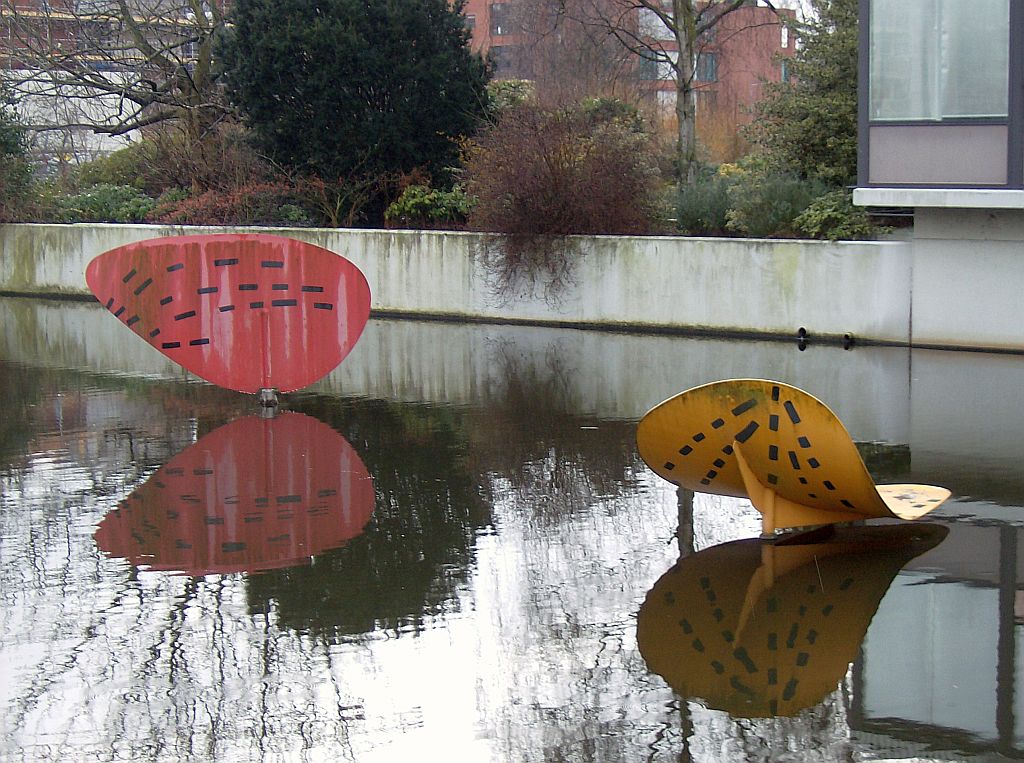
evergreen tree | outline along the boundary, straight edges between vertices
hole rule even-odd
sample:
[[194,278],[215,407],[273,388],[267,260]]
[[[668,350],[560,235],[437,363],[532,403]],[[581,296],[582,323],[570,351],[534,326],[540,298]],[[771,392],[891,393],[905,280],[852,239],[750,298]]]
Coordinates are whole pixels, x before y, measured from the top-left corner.
[[9,105],[9,99],[0,87],[0,222],[17,220],[27,201],[32,178],[31,166],[28,157],[26,133],[16,114]]
[[460,139],[472,133],[485,113],[487,72],[484,61],[468,49],[469,35],[462,13],[462,0],[263,0],[238,0],[234,7],[233,28],[221,46],[229,90],[253,130],[260,148],[285,168],[332,183],[350,183],[421,170],[441,186],[450,180],[448,171],[458,160]]
[[791,81],[768,86],[766,99],[756,106],[757,115],[746,135],[773,169],[795,173],[805,178],[820,180],[836,187],[856,183],[857,165],[857,106],[858,0],[811,0],[813,11],[809,20],[798,31],[801,44],[795,57],[787,63]]

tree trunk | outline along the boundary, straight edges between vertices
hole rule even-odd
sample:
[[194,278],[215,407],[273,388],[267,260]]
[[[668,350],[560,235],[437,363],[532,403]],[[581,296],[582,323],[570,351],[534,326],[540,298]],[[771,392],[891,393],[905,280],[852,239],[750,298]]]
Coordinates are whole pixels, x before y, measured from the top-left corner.
[[693,86],[697,43],[696,36],[696,11],[693,0],[673,0],[673,9],[675,24],[673,30],[679,50],[675,68],[676,100],[675,109],[678,127],[678,170],[680,182],[688,184],[695,179],[697,170],[696,155],[696,135],[695,96]]

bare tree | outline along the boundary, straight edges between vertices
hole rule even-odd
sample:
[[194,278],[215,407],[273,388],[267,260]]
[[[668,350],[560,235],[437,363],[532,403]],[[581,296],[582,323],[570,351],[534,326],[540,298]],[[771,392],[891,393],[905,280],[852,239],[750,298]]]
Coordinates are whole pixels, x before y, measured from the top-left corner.
[[55,132],[65,136],[90,132],[99,136],[124,136],[151,125],[172,122],[180,126],[187,138],[196,139],[228,113],[229,107],[221,92],[213,65],[213,41],[225,24],[223,0],[0,0],[0,49],[5,77],[14,95],[24,104],[29,127],[40,132]]
[[[675,85],[675,110],[678,126],[677,144],[680,179],[686,182],[693,180],[696,169],[696,111],[695,104],[697,56],[717,26],[729,15],[752,2],[748,0],[580,0],[584,10],[581,20],[593,27],[604,30],[628,50],[660,69],[668,71]],[[763,4],[775,10],[774,4],[768,0],[762,0]]]
[[555,107],[572,104],[587,96],[614,97],[629,103],[637,99],[635,77],[636,57],[604,30],[583,21],[588,4],[595,0],[520,0],[513,8],[510,21],[518,42],[513,48],[518,58],[512,62],[514,73],[529,78],[533,83],[535,95],[541,105]]

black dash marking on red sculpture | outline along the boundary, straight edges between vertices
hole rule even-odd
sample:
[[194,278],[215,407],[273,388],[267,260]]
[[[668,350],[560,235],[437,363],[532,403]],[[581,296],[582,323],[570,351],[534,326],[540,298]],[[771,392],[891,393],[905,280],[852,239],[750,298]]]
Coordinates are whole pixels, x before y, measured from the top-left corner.
[[138,322],[141,318],[137,315],[132,315],[126,322],[126,326],[131,326]]
[[137,270],[133,268],[122,278],[123,283],[127,283],[137,274]]
[[160,334],[160,328],[154,328],[153,330],[149,332],[149,337],[153,338]]
[[174,342],[165,342],[160,346],[164,349],[171,349],[180,348],[181,343],[176,341]]
[[254,283],[243,283],[238,286],[239,291],[254,291],[258,289],[258,284]]
[[206,345],[210,344],[210,338],[199,338],[190,341],[189,344],[191,346],[197,346]]
[[284,267],[284,261],[270,260],[266,260],[261,262],[261,267],[265,268],[269,268],[278,269]]
[[264,301],[254,301],[249,303],[249,307],[253,309],[264,308]]
[[316,302],[312,305],[317,309],[328,310],[333,310],[333,304],[331,303]]
[[272,286],[272,290],[277,291],[285,291],[289,289],[289,284],[285,283],[273,283]]
[[308,285],[304,285],[300,288],[302,292],[317,293],[321,293],[324,291],[324,287],[320,286]]
[[165,306],[173,301],[173,296],[169,295],[160,300],[160,304],[161,306]]
[[297,306],[297,299],[276,299],[271,302],[272,306],[277,306],[281,307],[290,306]]
[[214,266],[228,266],[238,264],[239,261],[238,258],[223,258],[219,259],[214,259]]
[[126,311],[126,307],[122,306],[114,313],[114,317],[119,317]]
[[177,263],[167,267],[167,272],[173,272],[181,270],[185,267],[183,263]]
[[134,295],[138,296],[149,286],[153,283],[152,278],[147,278],[133,291]]
[[197,316],[195,310],[191,310],[175,315],[173,320],[178,321]]
[[201,295],[205,294],[216,293],[218,292],[218,287],[214,286],[210,286],[206,287],[202,287],[197,289],[197,294]]
[[114,302],[114,298],[112,296],[107,302],[105,306],[108,310],[111,308]]
[[227,305],[221,306],[218,308],[219,312],[227,312],[232,311],[236,308],[232,303]]

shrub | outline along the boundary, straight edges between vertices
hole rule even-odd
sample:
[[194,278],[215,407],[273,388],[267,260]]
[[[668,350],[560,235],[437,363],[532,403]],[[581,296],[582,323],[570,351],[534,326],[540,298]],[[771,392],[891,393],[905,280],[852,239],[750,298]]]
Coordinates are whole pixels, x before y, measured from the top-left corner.
[[648,234],[661,211],[659,178],[650,158],[648,136],[617,120],[596,119],[581,107],[550,111],[525,103],[505,113],[498,123],[483,131],[468,150],[464,181],[466,192],[476,200],[467,220],[471,229],[504,235],[486,241],[483,253],[494,277],[494,286],[507,296],[543,284],[551,295],[568,278],[576,251],[567,238],[570,234]]
[[13,110],[7,107],[2,89],[0,89],[0,223],[18,219],[31,204],[32,170],[28,157],[26,133]]
[[812,238],[835,240],[844,239],[863,239],[872,237],[876,231],[864,209],[853,205],[851,193],[841,189],[832,191],[814,200],[793,222],[797,232]]
[[143,140],[96,159],[79,165],[71,171],[70,184],[76,188],[85,188],[98,185],[129,186],[145,191],[147,187],[145,178],[151,145]]
[[265,183],[245,186],[227,192],[209,191],[178,200],[168,199],[151,218],[155,222],[184,225],[308,225],[312,221],[301,206],[296,189],[289,184],[277,183]]
[[460,187],[456,187],[449,191],[440,190],[417,184],[408,186],[399,197],[385,210],[385,220],[389,225],[422,228],[463,227],[472,206],[472,201]]
[[676,204],[677,226],[680,230],[690,235],[726,235],[728,231],[728,214],[731,203],[731,188],[734,182],[726,175],[717,174],[698,178],[694,183],[680,187]]
[[503,79],[489,81],[486,87],[489,105],[489,115],[494,119],[499,118],[502,113],[525,103],[533,97],[534,91],[533,81],[520,79]]
[[728,213],[728,229],[747,236],[760,237],[783,237],[796,235],[796,218],[810,205],[813,200],[827,192],[827,187],[817,181],[804,180],[794,175],[784,174],[769,174],[763,175],[751,173],[731,186],[731,208]]
[[155,201],[151,198],[132,186],[101,183],[74,194],[63,196],[58,196],[53,199],[53,216],[60,222],[96,222],[129,223],[144,221],[155,206]]

